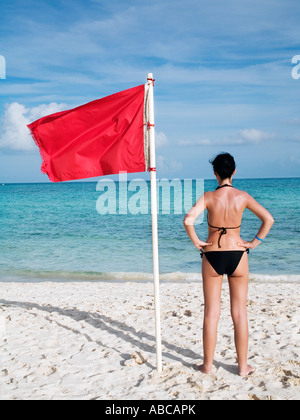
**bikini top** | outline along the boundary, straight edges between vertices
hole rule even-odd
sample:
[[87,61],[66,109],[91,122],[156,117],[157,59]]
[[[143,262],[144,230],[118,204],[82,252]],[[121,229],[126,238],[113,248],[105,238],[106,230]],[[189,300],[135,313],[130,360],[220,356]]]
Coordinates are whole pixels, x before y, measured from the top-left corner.
[[[221,248],[221,239],[223,235],[227,234],[227,230],[230,229],[238,229],[242,226],[241,225],[237,227],[220,227],[212,226],[208,221],[208,225],[212,228],[217,229],[217,231],[220,231],[220,234],[218,242],[218,247]],[[226,184],[222,185],[224,186],[220,186],[215,190],[217,190],[224,187],[232,187],[233,189],[232,185]]]

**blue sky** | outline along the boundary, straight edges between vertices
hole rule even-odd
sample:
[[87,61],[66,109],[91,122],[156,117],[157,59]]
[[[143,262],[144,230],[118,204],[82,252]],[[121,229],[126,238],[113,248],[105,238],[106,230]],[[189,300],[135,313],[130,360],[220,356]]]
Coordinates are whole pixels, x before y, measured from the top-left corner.
[[46,114],[73,107],[127,88],[144,83],[148,72],[153,72],[156,79],[155,92],[158,174],[159,178],[212,178],[212,172],[208,160],[220,151],[228,151],[235,156],[238,166],[237,177],[292,177],[300,175],[300,80],[292,79],[292,58],[300,53],[300,4],[298,0],[199,0],[171,1],[164,0],[142,1],[97,0],[27,1],[1,1],[0,30],[0,54],[6,59],[6,80],[0,80],[0,182],[43,182],[49,179],[40,173],[40,156],[27,131],[26,124]]

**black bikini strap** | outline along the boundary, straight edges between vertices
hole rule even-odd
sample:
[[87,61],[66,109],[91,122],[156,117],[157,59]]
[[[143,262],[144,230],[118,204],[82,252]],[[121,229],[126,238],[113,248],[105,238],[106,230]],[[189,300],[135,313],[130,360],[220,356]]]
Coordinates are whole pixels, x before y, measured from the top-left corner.
[[231,185],[229,184],[225,184],[221,186],[219,186],[215,189],[217,190],[225,187],[230,187],[235,188]]
[[227,230],[230,229],[238,229],[242,226],[241,225],[237,227],[217,227],[210,225],[209,221],[208,224],[211,228],[214,228],[218,230],[219,232],[220,230],[220,234],[218,242],[218,247],[221,248],[221,239],[223,235],[227,234]]
[[221,231],[220,236],[219,234],[218,247],[221,248],[221,239],[223,235],[227,234],[227,229],[223,227],[221,228],[219,228],[218,231]]
[[[201,249],[200,253],[202,260],[203,258],[203,257],[205,254],[206,253],[202,250]],[[250,253],[250,249],[248,248],[244,251],[241,252],[246,252],[248,255]],[[221,250],[220,252],[222,252]]]

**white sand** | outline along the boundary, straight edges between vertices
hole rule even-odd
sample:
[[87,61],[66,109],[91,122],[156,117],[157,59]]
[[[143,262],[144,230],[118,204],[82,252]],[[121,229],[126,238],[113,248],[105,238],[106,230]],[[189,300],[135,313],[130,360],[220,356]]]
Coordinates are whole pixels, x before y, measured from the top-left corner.
[[155,351],[153,299],[153,287],[151,283],[87,283],[0,283],[0,399],[137,399],[243,399],[300,399],[299,300],[300,283],[251,283],[249,295],[249,320],[251,331],[249,362],[258,369],[252,377],[244,378],[238,377],[233,339],[232,321],[230,317],[228,287],[225,280],[216,359],[213,374],[206,376],[194,370],[193,365],[202,361],[202,336],[203,301],[201,283],[163,283],[161,287],[164,373],[159,377],[155,371]]

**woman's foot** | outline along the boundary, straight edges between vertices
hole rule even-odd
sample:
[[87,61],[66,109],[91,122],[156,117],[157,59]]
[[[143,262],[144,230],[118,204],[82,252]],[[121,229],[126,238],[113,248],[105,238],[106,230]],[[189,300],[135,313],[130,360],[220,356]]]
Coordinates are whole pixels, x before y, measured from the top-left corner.
[[196,365],[194,366],[195,370],[199,371],[204,374],[210,374],[212,370],[212,367],[207,367],[204,365]]
[[239,373],[239,376],[245,377],[253,374],[256,370],[255,368],[249,365],[246,365],[248,366],[244,369],[241,369]]

